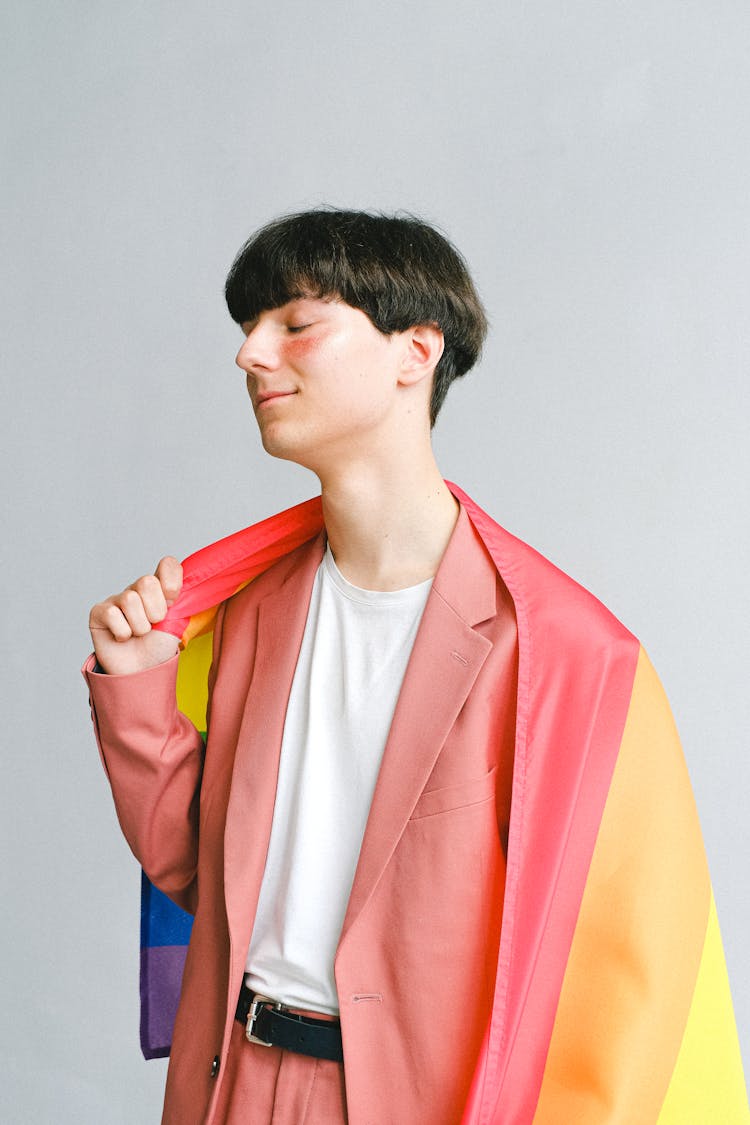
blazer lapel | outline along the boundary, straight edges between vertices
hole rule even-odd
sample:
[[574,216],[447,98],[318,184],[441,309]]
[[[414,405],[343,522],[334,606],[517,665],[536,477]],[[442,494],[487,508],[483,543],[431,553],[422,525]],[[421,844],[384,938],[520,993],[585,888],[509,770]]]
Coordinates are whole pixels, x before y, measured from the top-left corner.
[[454,532],[434,580],[408,664],[382,760],[340,940],[340,947],[371,895],[437,760],[440,750],[492,647],[492,643],[472,627],[496,614],[496,571],[462,507]]
[[227,915],[232,944],[233,970],[235,957],[245,962],[270,836],[287,702],[302,641],[314,578],[324,550],[325,537],[322,532],[304,551],[298,563],[278,588],[259,603],[255,665],[250,683],[237,743],[224,837],[224,872]]

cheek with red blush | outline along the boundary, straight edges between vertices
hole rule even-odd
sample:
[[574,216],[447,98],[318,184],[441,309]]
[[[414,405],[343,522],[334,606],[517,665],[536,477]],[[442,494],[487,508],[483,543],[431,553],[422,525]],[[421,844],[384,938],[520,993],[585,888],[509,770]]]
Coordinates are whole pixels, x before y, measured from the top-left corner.
[[290,360],[296,360],[303,359],[314,353],[318,350],[320,342],[320,337],[311,334],[304,333],[290,337],[285,341],[284,348],[285,353]]

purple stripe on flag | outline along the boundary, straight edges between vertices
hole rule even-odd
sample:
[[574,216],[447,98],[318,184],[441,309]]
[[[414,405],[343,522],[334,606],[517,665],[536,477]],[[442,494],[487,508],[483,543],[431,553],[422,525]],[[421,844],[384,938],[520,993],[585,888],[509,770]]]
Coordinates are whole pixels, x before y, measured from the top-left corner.
[[141,949],[140,977],[141,1012],[140,1035],[142,1053],[146,1059],[169,1056],[174,1022],[180,995],[182,977],[187,950],[185,945],[164,946]]

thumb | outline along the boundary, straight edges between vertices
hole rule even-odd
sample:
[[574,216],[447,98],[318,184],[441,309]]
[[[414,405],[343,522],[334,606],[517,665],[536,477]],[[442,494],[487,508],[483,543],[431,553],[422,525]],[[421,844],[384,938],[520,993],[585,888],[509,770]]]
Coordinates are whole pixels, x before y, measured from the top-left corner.
[[179,595],[183,584],[183,568],[179,561],[173,556],[166,556],[160,560],[155,572],[156,576],[159,580],[168,606],[172,605]]

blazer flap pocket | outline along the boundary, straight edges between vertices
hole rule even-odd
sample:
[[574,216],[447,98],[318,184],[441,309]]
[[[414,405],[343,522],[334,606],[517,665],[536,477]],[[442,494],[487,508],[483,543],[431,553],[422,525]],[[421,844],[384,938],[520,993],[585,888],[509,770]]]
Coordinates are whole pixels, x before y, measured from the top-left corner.
[[493,767],[488,773],[478,778],[472,778],[460,783],[437,789],[424,791],[417,802],[411,815],[412,820],[480,803],[495,796],[497,767]]

